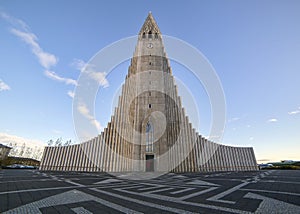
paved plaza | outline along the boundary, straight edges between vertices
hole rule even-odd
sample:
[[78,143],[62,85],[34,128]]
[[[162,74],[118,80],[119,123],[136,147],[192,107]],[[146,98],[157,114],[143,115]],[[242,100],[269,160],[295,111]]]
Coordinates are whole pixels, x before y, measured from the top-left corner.
[[0,213],[121,213],[294,213],[300,213],[300,171],[278,170],[271,170],[252,172],[229,172],[194,174],[176,174],[170,173],[151,180],[129,180],[104,173],[82,173],[42,172],[35,170],[0,170]]

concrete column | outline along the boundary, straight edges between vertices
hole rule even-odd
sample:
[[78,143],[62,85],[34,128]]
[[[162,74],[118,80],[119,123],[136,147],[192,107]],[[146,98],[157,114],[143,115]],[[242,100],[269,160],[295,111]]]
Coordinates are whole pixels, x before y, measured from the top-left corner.
[[82,151],[81,150],[81,146],[82,145],[78,144],[76,146],[76,158],[75,167],[74,171],[79,171],[80,169],[79,170],[80,164],[80,160]]
[[65,158],[64,151],[64,147],[58,146],[60,147],[56,147],[58,155],[56,156],[55,165],[54,164],[55,169],[53,170],[59,170],[59,171],[63,170]]
[[202,135],[201,140],[203,147],[203,166],[204,172],[207,172],[208,170],[208,162],[207,164],[208,158],[208,147],[206,139],[205,139]]
[[94,137],[91,142],[90,144],[89,159],[89,164],[90,162],[89,167],[90,167],[89,171],[94,172],[95,172],[95,166],[96,156],[95,149],[97,137]]
[[53,167],[55,159],[55,155],[54,154],[56,150],[55,151],[55,147],[49,147],[49,154],[50,152],[49,157],[49,169],[50,171],[55,169]]
[[[119,108],[115,108],[116,116],[116,127],[118,128],[115,128],[116,150],[116,155],[115,160],[116,164],[115,170],[116,172],[120,172],[121,170],[121,158],[120,158],[122,154],[121,153],[121,142],[120,133],[118,133],[120,129],[121,125],[121,120],[119,110]],[[119,101],[120,103],[120,99],[119,97]]]
[[55,170],[59,170],[57,166],[58,166],[59,156],[60,158],[60,152],[59,147],[55,146],[57,147],[53,147],[54,151],[53,152],[53,158],[51,170],[53,171]]
[[116,166],[115,159],[116,144],[115,139],[115,126],[116,126],[115,122],[115,118],[113,115],[111,118],[111,128],[110,133],[111,139],[110,137],[111,141],[111,150],[110,167],[110,171],[113,172],[115,171],[115,164]]
[[103,155],[104,157],[103,152],[104,148],[103,141],[103,137],[104,133],[102,131],[101,134],[99,136],[99,140],[98,145],[99,143],[99,148],[98,152],[99,156],[97,157],[99,157],[98,164],[98,171],[103,171]]
[[98,135],[95,140],[94,149],[94,156],[95,156],[93,165],[94,167],[94,171],[97,172],[99,171],[99,167],[100,161],[99,157],[100,157],[99,151],[100,145],[100,136]]
[[223,150],[222,152],[224,160],[224,169],[225,171],[229,171],[231,170],[230,167],[231,167],[230,158],[228,152],[229,154],[228,149],[229,151],[228,146],[223,146]]
[[77,149],[77,145],[75,143],[73,146],[73,156],[72,154],[73,158],[73,159],[71,167],[71,171],[76,171],[76,167],[78,166],[76,166],[77,158],[77,151],[78,153]]
[[198,133],[196,133],[195,129],[192,129],[192,149],[193,161],[192,159],[193,163],[193,172],[198,172],[199,170],[198,166],[197,162],[198,164],[197,151],[198,150],[197,137]]
[[63,157],[62,165],[58,165],[63,167],[62,168],[61,170],[66,171],[68,158],[69,152],[69,147],[67,146],[60,146],[62,147],[58,147],[62,149]]
[[202,136],[200,135],[199,134],[197,138],[198,140],[198,146],[199,144],[198,149],[199,147],[198,152],[198,156],[199,160],[198,165],[199,171],[202,172],[204,171],[204,167],[203,162],[204,164],[204,160],[203,155],[204,157],[203,151],[203,147]]
[[53,147],[48,147],[47,153],[47,157],[46,168],[47,166],[46,170],[51,170],[51,166],[53,158],[52,156],[54,155],[52,155],[53,151]]
[[85,148],[85,144],[86,142],[82,143],[80,145],[81,152],[79,164],[79,171],[84,171],[85,157],[85,150],[84,152]]
[[107,155],[108,151],[107,136],[107,128],[105,128],[102,135],[103,136],[102,141],[102,165],[103,171],[105,171],[106,173],[107,169],[107,159],[108,153]]
[[108,131],[108,145],[109,145],[108,147],[109,149],[107,163],[108,167],[106,168],[108,168],[108,172],[111,172],[112,171],[112,167],[113,151],[113,141],[112,136],[113,138],[112,133],[113,125],[114,124],[110,123]]
[[216,143],[215,144],[217,148],[216,151],[216,159],[217,171],[223,171],[223,166],[222,168],[223,160],[221,152],[222,146],[220,144]]
[[87,163],[86,157],[87,143],[89,141],[84,142],[81,146],[82,152],[81,169],[80,171],[86,171],[86,161]]
[[213,168],[212,166],[213,170],[212,168],[213,171],[218,171],[218,164],[217,149],[218,145],[212,141],[211,140],[212,150],[212,162]]
[[103,170],[104,164],[104,132],[100,132],[102,133],[99,136],[99,158],[98,167],[99,169],[97,170],[101,171],[105,171]]
[[203,148],[203,167],[205,172],[208,172],[208,158],[209,160],[208,155],[209,157],[208,152],[209,152],[208,149],[208,144],[206,139],[202,136],[201,140],[202,138]]
[[231,162],[231,171],[236,171],[236,161],[234,152],[233,148],[234,149],[233,147],[229,147],[230,158]]
[[209,171],[214,171],[213,158],[214,152],[213,154],[212,142],[209,140],[207,140],[208,144],[209,154],[210,155],[208,163],[209,167]]
[[258,170],[257,164],[254,152],[253,148],[251,148],[251,152],[252,156],[251,154],[252,158],[251,157],[252,160],[252,170]]
[[229,148],[229,155],[231,162],[231,171],[236,171],[236,160],[234,152],[234,149],[231,145]]
[[183,108],[182,116],[183,126],[183,145],[185,157],[184,162],[184,172],[187,172],[188,170],[188,160],[186,156],[186,155],[188,151],[187,143],[188,143],[187,131],[185,130],[187,130],[187,126],[185,118],[185,109]]
[[43,155],[39,169],[42,170],[47,170],[48,166],[48,161],[49,157],[48,159],[49,155],[48,156],[49,152],[49,147],[45,147],[43,153]]
[[74,153],[73,149],[74,151],[74,146],[73,145],[69,145],[69,151],[70,149],[69,158],[67,164],[67,171],[71,171],[72,166],[73,164],[74,158],[73,151]]
[[69,154],[69,158],[67,164],[67,170],[66,168],[67,171],[71,171],[71,168],[73,164],[74,159],[73,154],[73,145],[69,145],[69,151],[70,149]]
[[250,148],[246,148],[245,153],[246,153],[245,156],[246,154],[246,159],[247,169],[245,170],[250,171],[251,169],[250,157],[249,154]]
[[222,155],[222,153],[223,145],[217,144],[218,145],[217,154],[217,160],[218,164],[217,169],[218,167],[218,171],[224,171],[224,165],[223,167],[224,163],[224,159]]
[[242,170],[245,171],[247,170],[247,165],[246,160],[245,149],[247,148],[240,148],[241,152],[242,167]]
[[186,116],[184,117],[185,121],[185,136],[186,140],[185,144],[187,157],[186,158],[187,168],[187,172],[190,172],[191,170],[191,163],[190,150],[190,146],[191,142],[189,132],[189,126],[187,117]]
[[46,167],[43,166],[45,165],[46,157],[46,153],[45,152],[47,151],[47,147],[45,147],[43,151],[42,159],[41,160],[39,169],[42,170]]
[[234,149],[237,161],[237,170],[240,171],[241,171],[241,164],[240,157],[239,153],[238,148],[235,147]]

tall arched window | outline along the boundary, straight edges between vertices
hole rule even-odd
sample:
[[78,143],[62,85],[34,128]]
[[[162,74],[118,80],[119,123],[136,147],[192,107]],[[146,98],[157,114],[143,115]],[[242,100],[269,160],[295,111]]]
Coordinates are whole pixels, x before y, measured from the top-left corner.
[[152,38],[152,31],[149,31],[148,34],[148,38]]
[[142,37],[142,38],[146,38],[146,36],[145,32],[143,32]]
[[154,132],[152,124],[149,121],[146,126],[146,152],[153,152],[153,138]]

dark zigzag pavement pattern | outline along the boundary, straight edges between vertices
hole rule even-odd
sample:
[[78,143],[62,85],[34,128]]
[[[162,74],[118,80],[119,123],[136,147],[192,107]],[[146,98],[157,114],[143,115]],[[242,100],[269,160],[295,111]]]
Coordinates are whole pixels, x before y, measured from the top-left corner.
[[269,171],[247,172],[227,172],[195,174],[191,173],[179,174],[170,173],[151,180],[147,180],[147,174],[136,173],[136,177],[145,178],[141,180],[126,180],[126,174],[116,177],[106,173],[54,172],[41,172],[34,170],[1,170],[0,175],[0,213],[7,213],[273,213],[300,213],[300,171]]

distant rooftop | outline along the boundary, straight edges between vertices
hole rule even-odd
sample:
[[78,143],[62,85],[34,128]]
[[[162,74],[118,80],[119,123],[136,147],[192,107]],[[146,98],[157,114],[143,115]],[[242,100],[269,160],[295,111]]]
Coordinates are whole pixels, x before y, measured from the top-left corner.
[[0,143],[0,148],[7,148],[12,149],[12,148],[7,146]]

